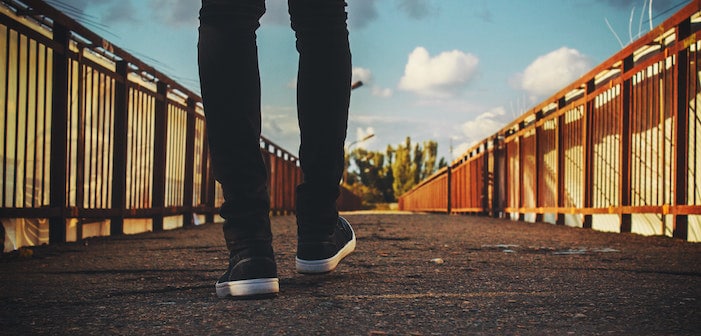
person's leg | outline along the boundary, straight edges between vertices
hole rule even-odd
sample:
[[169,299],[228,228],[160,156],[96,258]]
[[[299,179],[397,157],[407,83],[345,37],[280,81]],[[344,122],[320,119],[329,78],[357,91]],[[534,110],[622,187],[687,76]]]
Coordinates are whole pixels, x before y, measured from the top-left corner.
[[[350,95],[351,59],[346,22],[345,0],[288,0],[292,26],[296,34],[299,59],[297,102],[301,141],[299,153],[304,182],[296,188],[296,211],[298,227],[298,271],[306,273],[318,273],[332,270],[340,259],[352,250],[337,254],[350,240],[355,247],[354,233],[346,221],[339,218],[336,203],[339,192],[339,184],[344,168],[344,143],[346,135]],[[305,261],[316,261],[334,256],[338,259],[322,267],[305,266]]]
[[[272,239],[269,216],[270,203],[267,182],[268,177],[260,147],[261,118],[260,113],[260,84],[255,30],[259,27],[259,20],[265,11],[264,0],[203,0],[200,15],[198,54],[201,87],[212,166],[216,180],[221,184],[225,200],[220,212],[225,221],[223,228],[225,238],[230,254],[230,268],[217,285],[218,294],[238,296],[257,291],[277,291],[277,277],[271,245]],[[238,280],[270,279],[254,286]],[[226,288],[221,288],[220,283],[227,283],[235,288],[229,293]],[[249,261],[235,268],[236,264],[242,261]]]

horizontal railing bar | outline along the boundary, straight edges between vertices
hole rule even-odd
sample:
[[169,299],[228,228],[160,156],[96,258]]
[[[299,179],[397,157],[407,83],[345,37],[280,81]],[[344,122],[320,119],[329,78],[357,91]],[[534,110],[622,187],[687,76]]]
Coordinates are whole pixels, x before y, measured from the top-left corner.
[[555,215],[555,224],[565,224],[565,214],[579,214],[582,227],[591,228],[594,216],[609,214],[618,216],[621,232],[632,232],[635,214],[659,214],[659,224],[649,223],[658,234],[667,234],[672,227],[674,237],[687,239],[692,215],[701,215],[698,193],[701,187],[698,176],[701,145],[693,140],[701,130],[698,120],[701,114],[696,108],[701,100],[701,86],[698,82],[701,39],[701,0],[695,0],[655,29],[599,65],[577,80],[536,105],[495,133],[470,147],[465,153],[452,162],[449,169],[441,171],[422,181],[399,198],[400,209],[423,211],[427,209],[443,210],[443,205],[451,213],[484,213],[501,217],[506,213],[519,214],[518,219],[525,219],[525,214],[536,214],[534,221],[543,221],[548,213]]
[[[68,228],[67,221],[72,219],[111,220],[110,234],[124,234],[124,218],[153,218],[153,230],[162,230],[165,216],[183,216],[182,226],[192,225],[192,214],[204,214],[206,221],[212,222],[223,201],[221,188],[214,179],[209,154],[201,97],[144,62],[99,36],[41,0],[12,0],[1,2],[0,25],[7,29],[0,39],[18,60],[0,63],[0,72],[10,74],[5,90],[16,93],[16,104],[1,104],[5,114],[18,114],[11,129],[19,129],[12,150],[18,157],[2,161],[3,169],[14,167],[17,172],[3,175],[3,203],[0,207],[1,218],[49,218],[49,243],[64,242],[71,234],[82,240],[82,228]],[[273,157],[277,167],[268,166],[270,179],[277,184],[270,187],[272,213],[294,213],[295,187],[301,182],[302,176],[298,157],[262,136],[259,144],[269,163]],[[37,146],[26,145],[32,136],[29,130],[40,126],[46,129],[41,136],[51,135],[51,146],[44,139],[39,155]],[[41,194],[22,195],[28,187],[18,187],[31,173],[36,185],[41,185]],[[344,189],[344,201],[359,208],[361,199]],[[36,76],[36,83],[22,78],[30,75]],[[19,125],[37,119],[33,126]],[[22,208],[17,204],[32,204]]]

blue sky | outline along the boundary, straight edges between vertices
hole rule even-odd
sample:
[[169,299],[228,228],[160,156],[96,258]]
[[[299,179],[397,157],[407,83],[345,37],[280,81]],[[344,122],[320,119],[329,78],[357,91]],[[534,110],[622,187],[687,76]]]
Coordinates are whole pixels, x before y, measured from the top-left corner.
[[[374,133],[374,138],[357,145],[373,150],[384,150],[387,146],[402,143],[408,135],[415,141],[436,140],[439,144],[439,155],[450,162],[472,144],[492,134],[505,124],[614,54],[641,32],[646,33],[650,27],[648,7],[645,0],[545,0],[531,1],[499,0],[348,0],[349,26],[355,80],[362,80],[366,85],[352,92],[347,143]],[[48,0],[81,20],[89,28],[197,92],[199,88],[196,57],[199,0]],[[295,83],[297,58],[285,0],[265,0],[268,8],[258,33],[258,40],[262,85],[263,135],[294,153],[299,145],[295,106]],[[652,0],[652,25],[657,25],[689,1],[680,0]]]

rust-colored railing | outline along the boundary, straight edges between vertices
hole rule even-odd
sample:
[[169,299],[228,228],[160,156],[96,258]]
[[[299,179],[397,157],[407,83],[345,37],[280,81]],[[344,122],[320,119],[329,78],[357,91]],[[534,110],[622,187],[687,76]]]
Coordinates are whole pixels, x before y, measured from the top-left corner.
[[[40,0],[9,0],[0,5],[0,101],[2,105],[0,148],[0,217],[15,247],[51,242],[62,242],[94,235],[118,234],[191,225],[195,222],[212,222],[222,200],[220,188],[211,174],[201,97]],[[269,169],[272,212],[285,213],[294,211],[294,189],[302,177],[297,158],[263,137],[260,144]]]
[[480,213],[613,231],[671,235],[685,239],[701,240],[701,92],[701,56],[701,32],[701,1],[695,0],[653,30],[551,97],[528,111],[490,137],[475,145],[451,165],[400,197],[400,207],[405,210],[457,213]]

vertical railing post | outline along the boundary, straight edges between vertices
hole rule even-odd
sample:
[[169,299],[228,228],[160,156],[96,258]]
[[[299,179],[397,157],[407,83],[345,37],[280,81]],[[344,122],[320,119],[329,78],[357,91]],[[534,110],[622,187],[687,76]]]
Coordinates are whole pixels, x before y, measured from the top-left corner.
[[451,165],[448,165],[446,171],[447,191],[446,195],[447,201],[446,213],[451,215],[452,209],[452,172]]
[[194,179],[194,170],[195,132],[196,122],[195,118],[196,103],[194,99],[188,97],[187,102],[186,136],[185,155],[183,202],[183,219],[182,226],[189,226],[193,225],[193,211]]
[[111,206],[114,214],[110,218],[110,235],[121,235],[123,232],[123,215],[126,208],[126,176],[127,168],[126,164],[127,154],[128,120],[129,100],[128,89],[128,62],[119,60],[116,64],[114,115],[113,161],[112,166],[113,175],[112,186],[112,195]]
[[[542,182],[542,164],[541,164],[544,154],[542,148],[542,132],[543,125],[539,126],[538,123],[543,119],[543,111],[541,110],[536,113],[536,117],[534,122],[535,134],[535,168],[533,174],[535,178],[534,193],[535,208],[539,208],[543,206],[541,182]],[[543,213],[536,213],[535,218],[535,222],[543,222]]]
[[482,197],[480,206],[482,207],[481,215],[487,215],[489,211],[490,206],[489,197],[490,199],[489,188],[490,179],[489,172],[489,151],[488,149],[489,141],[485,139],[484,144],[484,151],[482,159],[483,161],[482,171],[483,181],[482,192],[481,190]]
[[[566,118],[563,112],[557,119],[557,131],[556,135],[557,139],[557,148],[556,152],[558,156],[557,159],[557,191],[556,206],[558,210],[556,214],[556,225],[565,225],[565,214],[563,213],[565,193],[565,152],[564,139],[565,135],[564,131]],[[565,109],[567,104],[564,97],[558,100],[558,111]]]
[[289,154],[286,154],[283,169],[282,171],[283,175],[283,180],[284,184],[282,196],[282,207],[285,215],[289,214],[289,196],[291,189],[291,182],[290,177],[291,167],[290,162],[291,158]]
[[[583,202],[584,209],[593,207],[592,195],[593,175],[593,138],[591,128],[595,103],[590,97],[596,89],[595,80],[593,79],[587,81],[585,97],[585,106],[583,120],[583,149],[584,175]],[[591,229],[593,226],[593,215],[589,213],[583,215],[583,228],[587,228]]]
[[499,134],[491,140],[492,144],[492,151],[491,153],[493,166],[492,167],[492,193],[491,198],[490,213],[491,217],[497,218],[499,211],[499,202],[500,194],[499,190],[500,182],[500,164],[499,159],[500,155],[499,138]]
[[155,103],[154,134],[153,169],[152,182],[153,186],[152,197],[152,208],[154,212],[152,225],[153,231],[162,231],[165,206],[165,194],[167,158],[168,116],[168,100],[167,96],[168,86],[165,82],[158,81]]
[[281,210],[282,200],[282,193],[284,190],[283,172],[284,164],[284,155],[281,150],[282,149],[276,147],[275,150],[274,172],[270,173],[275,182],[274,187],[270,190],[273,200],[271,206],[274,214],[278,215],[282,214]]
[[211,165],[211,161],[209,157],[209,151],[208,138],[205,131],[203,135],[202,154],[202,181],[200,193],[202,206],[203,204],[205,208],[205,223],[213,223],[214,219],[215,191],[216,185],[214,179]]
[[65,223],[67,192],[66,178],[67,170],[67,153],[68,87],[68,58],[70,35],[70,31],[62,25],[55,23],[53,27],[53,39],[59,46],[53,50],[52,59],[52,92],[51,131],[51,149],[50,156],[52,164],[50,166],[50,206],[58,212],[49,219],[49,242],[53,244],[66,242],[66,221]]
[[[523,134],[517,135],[518,151],[518,160],[519,174],[518,193],[519,197],[518,202],[518,221],[525,221],[525,214],[522,210],[524,207],[525,194],[524,181],[524,163]],[[522,120],[518,126],[518,131],[524,130],[525,124]]]
[[[85,165],[86,159],[85,155],[86,143],[86,102],[88,99],[86,86],[88,86],[87,77],[82,65],[84,48],[79,48],[78,57],[77,82],[72,84],[77,86],[77,95],[76,104],[77,110],[75,135],[76,137],[76,145],[75,152],[76,156],[75,179],[75,184],[76,188],[75,195],[75,205],[79,208],[83,208],[85,203]],[[77,238],[79,241],[82,237],[82,225],[79,220],[77,227]],[[70,76],[74,76],[71,72]]]
[[207,175],[205,183],[207,184],[206,190],[206,204],[207,212],[204,220],[208,223],[213,223],[216,213],[217,215],[216,202],[216,181],[213,173],[213,169],[211,165],[211,160],[208,160],[209,163],[207,167]]
[[494,178],[494,190],[493,207],[494,211],[493,218],[503,218],[505,212],[504,210],[507,191],[506,186],[507,182],[507,166],[508,162],[506,152],[507,154],[506,146],[503,140],[505,137],[499,133],[494,140],[495,145]]
[[292,212],[293,205],[292,201],[295,187],[293,176],[294,172],[294,161],[291,156],[287,163],[286,168],[287,168],[286,173],[286,182],[287,188],[285,201],[286,207],[286,214],[291,214]]
[[295,184],[294,182],[295,189],[294,187],[295,192],[293,193],[294,197],[292,199],[292,211],[293,213],[297,213],[297,186],[298,186],[303,183],[302,182],[302,167],[299,161],[299,157],[295,162]]
[[[676,151],[674,152],[675,170],[675,186],[674,205],[687,205],[688,201],[688,156],[689,116],[690,110],[688,105],[691,98],[697,95],[689,92],[689,74],[696,71],[696,69],[690,69],[689,47],[681,49],[677,54],[676,73],[676,90],[677,94],[676,109],[675,137]],[[688,240],[688,215],[682,214],[674,214],[673,237]],[[677,26],[677,40],[682,41],[688,38],[690,34],[691,26],[690,19],[688,18]]]
[[[628,76],[623,82],[620,112],[620,124],[621,144],[619,148],[619,159],[620,165],[619,182],[619,207],[625,207],[631,205],[631,166],[630,162],[631,152],[631,131],[630,120],[632,91],[632,77]],[[620,232],[632,232],[632,215],[629,213],[620,213]],[[624,58],[622,74],[625,78],[634,65],[633,55]]]

